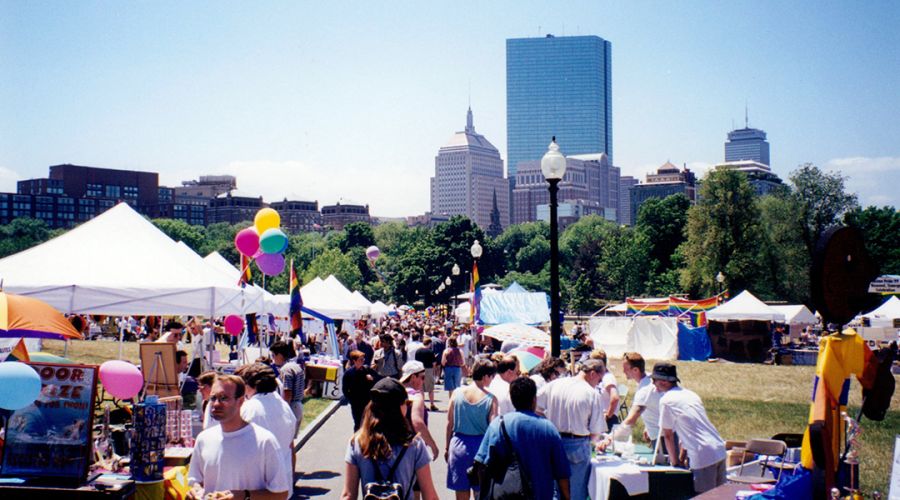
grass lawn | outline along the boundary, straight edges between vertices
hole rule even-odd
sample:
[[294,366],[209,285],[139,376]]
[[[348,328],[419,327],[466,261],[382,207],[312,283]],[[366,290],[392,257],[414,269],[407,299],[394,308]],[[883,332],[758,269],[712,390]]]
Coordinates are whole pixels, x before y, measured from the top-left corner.
[[[88,364],[102,364],[105,360],[118,359],[119,347],[119,342],[111,340],[100,340],[88,341],[74,340],[69,342],[67,354],[68,358],[79,363]],[[304,427],[315,419],[329,404],[331,400],[320,398],[306,398],[304,402],[304,413],[302,426]],[[139,364],[139,350],[137,342],[123,342],[123,359]],[[44,340],[44,351],[62,356],[66,350],[65,342],[54,340]],[[219,343],[216,347],[224,359],[228,358],[229,349],[226,345]]]
[[[811,366],[772,366],[756,364],[689,362],[676,362],[682,386],[698,393],[703,401],[710,419],[724,439],[743,440],[754,438],[768,438],[779,433],[801,433],[805,430],[815,369]],[[863,417],[861,424],[860,475],[862,489],[870,494],[874,490],[886,493],[892,462],[894,435],[900,431],[900,391],[896,391],[892,400],[891,409],[883,422],[873,422]],[[853,378],[850,393],[850,412],[855,416],[861,402],[861,387]],[[621,384],[623,378],[620,360],[610,360]],[[628,381],[630,387],[629,404],[633,396],[634,384]],[[648,370],[653,366],[650,361]]]

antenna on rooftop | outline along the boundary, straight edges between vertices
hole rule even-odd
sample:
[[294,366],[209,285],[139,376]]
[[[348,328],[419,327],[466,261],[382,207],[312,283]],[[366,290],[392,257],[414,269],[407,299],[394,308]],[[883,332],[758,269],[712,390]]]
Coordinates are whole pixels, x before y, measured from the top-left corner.
[[745,101],[745,128],[749,128],[748,109],[748,105],[746,99]]

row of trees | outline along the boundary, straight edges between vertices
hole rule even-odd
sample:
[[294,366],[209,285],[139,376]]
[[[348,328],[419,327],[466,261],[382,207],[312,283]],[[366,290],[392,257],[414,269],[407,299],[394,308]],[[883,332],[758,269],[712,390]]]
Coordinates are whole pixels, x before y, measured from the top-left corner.
[[[561,282],[564,303],[569,310],[591,312],[607,301],[619,301],[628,296],[661,296],[680,292],[699,298],[717,293],[716,274],[723,273],[728,290],[749,289],[762,298],[810,304],[809,265],[817,238],[833,224],[845,223],[862,229],[868,250],[884,274],[900,274],[900,213],[894,207],[859,207],[855,195],[847,194],[841,173],[826,173],[807,163],[794,171],[784,189],[758,197],[743,172],[713,169],[702,181],[699,201],[693,206],[683,194],[644,202],[633,227],[620,226],[597,216],[588,216],[567,227],[560,236]],[[478,239],[485,250],[478,264],[482,283],[495,282],[505,286],[515,281],[530,289],[549,290],[549,225],[538,221],[509,227],[493,239],[466,217],[457,216],[433,228],[409,228],[398,222],[373,227],[364,223],[349,224],[341,231],[292,235],[286,256],[305,281],[333,274],[351,289],[359,289],[373,301],[442,303],[467,290],[472,266],[471,244]],[[233,263],[239,262],[232,238],[241,227],[224,224],[193,226],[177,220],[159,219],[152,221],[173,239],[183,241],[202,256],[216,250]],[[11,254],[56,235],[39,220],[18,219],[0,229],[0,256]],[[275,293],[287,293],[289,273],[285,273],[266,279],[265,288]],[[371,263],[364,252],[371,244],[380,247],[381,257]],[[449,276],[453,283],[438,293],[436,288]],[[459,276],[450,275],[454,263],[465,271]],[[253,280],[263,285],[262,275],[256,272]]]

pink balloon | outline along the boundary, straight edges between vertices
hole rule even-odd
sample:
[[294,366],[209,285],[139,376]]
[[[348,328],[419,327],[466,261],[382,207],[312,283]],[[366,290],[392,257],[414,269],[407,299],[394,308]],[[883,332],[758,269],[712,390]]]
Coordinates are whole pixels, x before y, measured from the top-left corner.
[[259,236],[254,227],[249,227],[240,231],[236,234],[234,242],[236,247],[239,252],[246,256],[253,256],[259,249]]
[[118,360],[111,360],[103,363],[99,369],[99,377],[106,391],[115,397],[121,399],[128,399],[132,398],[138,394],[143,386],[144,380],[141,371],[134,365],[126,361]]
[[230,315],[225,318],[224,323],[225,328],[226,332],[233,336],[237,336],[243,331],[244,327],[244,323],[243,319],[239,316],[235,315]]
[[256,258],[256,264],[260,271],[268,276],[274,276],[280,274],[283,270],[285,266],[285,260],[283,254],[275,253],[277,254],[263,254]]

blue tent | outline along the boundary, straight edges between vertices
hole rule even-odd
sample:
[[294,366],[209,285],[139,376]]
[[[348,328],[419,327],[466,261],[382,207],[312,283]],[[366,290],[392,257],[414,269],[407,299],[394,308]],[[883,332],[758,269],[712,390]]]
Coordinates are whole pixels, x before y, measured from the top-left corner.
[[529,293],[526,289],[516,282],[513,282],[508,288],[503,291],[503,293]]
[[712,349],[706,327],[692,327],[680,322],[678,324],[678,360],[685,360],[704,361],[712,356]]
[[528,325],[536,325],[550,322],[550,314],[547,294],[543,292],[509,293],[504,292],[500,293],[484,294],[481,299],[479,307],[479,324],[494,325],[505,323],[520,323]]

